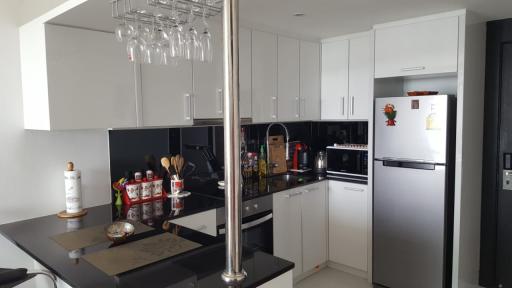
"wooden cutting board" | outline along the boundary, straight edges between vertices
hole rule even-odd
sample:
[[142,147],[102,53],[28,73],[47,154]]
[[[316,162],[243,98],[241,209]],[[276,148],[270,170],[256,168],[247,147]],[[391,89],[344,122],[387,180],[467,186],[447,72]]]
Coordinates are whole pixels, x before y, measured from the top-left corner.
[[280,135],[276,136],[269,136],[269,156],[270,162],[277,165],[272,166],[271,171],[272,175],[273,174],[287,173],[286,152],[285,144],[284,140],[284,136]]

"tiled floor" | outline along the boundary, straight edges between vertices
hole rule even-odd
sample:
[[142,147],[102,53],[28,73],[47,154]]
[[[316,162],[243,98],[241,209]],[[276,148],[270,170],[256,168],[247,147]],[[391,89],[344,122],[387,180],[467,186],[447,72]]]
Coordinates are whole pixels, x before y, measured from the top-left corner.
[[296,284],[294,288],[370,288],[373,286],[368,283],[366,279],[363,279],[356,276],[327,267],[307,278]]

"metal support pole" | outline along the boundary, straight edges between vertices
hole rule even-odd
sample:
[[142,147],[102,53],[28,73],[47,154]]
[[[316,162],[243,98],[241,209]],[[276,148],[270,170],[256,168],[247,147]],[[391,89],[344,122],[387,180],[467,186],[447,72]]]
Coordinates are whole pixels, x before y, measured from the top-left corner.
[[223,43],[224,99],[224,117],[225,181],[226,237],[226,268],[221,278],[227,283],[235,283],[241,281],[246,277],[246,273],[242,270],[241,211],[240,136],[239,93],[239,69],[238,10],[238,0],[223,0]]

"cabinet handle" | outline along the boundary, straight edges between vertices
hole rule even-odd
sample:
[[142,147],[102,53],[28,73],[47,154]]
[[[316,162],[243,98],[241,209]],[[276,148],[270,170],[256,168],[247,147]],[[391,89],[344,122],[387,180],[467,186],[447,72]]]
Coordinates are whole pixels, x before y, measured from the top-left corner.
[[342,97],[342,101],[341,105],[342,111],[342,116],[346,115],[345,114],[345,97]]
[[359,188],[345,187],[344,188],[345,190],[350,191],[360,192],[364,192],[364,189]]
[[406,72],[409,71],[413,71],[424,70],[427,68],[424,66],[418,66],[414,67],[409,67],[403,68],[400,70]]
[[300,192],[290,193],[284,196],[287,198],[290,198],[301,195],[304,193],[301,191]]
[[351,105],[352,111],[352,115],[354,115],[354,105],[355,99],[353,95],[352,97]]
[[273,107],[273,111],[272,118],[275,119],[277,118],[277,97],[272,97]]
[[306,100],[307,99],[303,98],[301,100],[300,106],[301,104],[301,108],[300,111],[302,112],[300,112],[302,117],[305,117],[306,111],[305,113],[306,107]]
[[300,118],[300,110],[301,106],[299,97],[297,97],[295,98],[296,104],[296,113],[295,117],[298,118]]
[[191,120],[192,108],[192,101],[191,99],[192,97],[190,93],[186,93],[185,96],[185,120]]
[[223,114],[223,89],[219,88],[218,90],[217,88],[218,107],[218,111],[217,109],[218,114]]

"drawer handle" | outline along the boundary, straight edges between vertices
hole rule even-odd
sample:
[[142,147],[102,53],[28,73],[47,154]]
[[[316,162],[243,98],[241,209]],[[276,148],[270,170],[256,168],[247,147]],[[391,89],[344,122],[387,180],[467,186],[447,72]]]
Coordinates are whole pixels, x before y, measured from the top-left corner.
[[350,191],[360,192],[364,192],[364,189],[358,188],[344,187],[345,190]]
[[409,67],[403,68],[400,70],[405,72],[408,71],[413,71],[424,70],[427,68],[424,66],[417,66],[415,67]]
[[313,192],[318,190],[318,188],[312,188],[310,189],[304,189],[304,193],[308,193]]
[[290,193],[284,196],[287,198],[290,198],[301,195],[303,194],[302,190],[301,192]]

